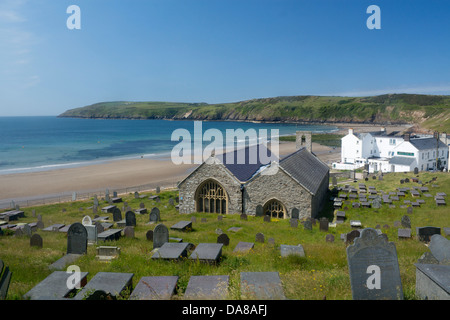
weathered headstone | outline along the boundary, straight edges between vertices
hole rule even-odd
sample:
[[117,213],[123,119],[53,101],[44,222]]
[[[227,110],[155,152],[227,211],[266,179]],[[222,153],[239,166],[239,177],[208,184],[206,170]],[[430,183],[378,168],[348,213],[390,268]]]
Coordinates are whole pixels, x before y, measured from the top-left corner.
[[429,248],[433,256],[438,260],[440,264],[450,264],[450,240],[447,240],[446,238],[439,234],[435,234],[430,237],[430,239]]
[[409,216],[407,215],[403,215],[405,216],[402,216],[401,220],[401,224],[403,228],[406,228],[411,229],[411,220]]
[[227,234],[223,233],[219,235],[217,239],[217,243],[220,243],[224,245],[224,246],[228,246],[230,241],[230,240]]
[[149,241],[153,241],[153,230],[148,230],[146,233],[146,239]]
[[305,256],[304,248],[300,244],[296,246],[292,245],[280,245],[280,253],[281,257],[286,257],[290,255],[294,255],[302,257],[306,257]]
[[84,216],[81,223],[85,226],[90,225],[92,225],[92,218],[91,220],[90,216]]
[[201,262],[210,263],[214,264],[218,263],[222,255],[222,250],[223,244],[217,243],[199,243],[195,249],[189,257],[190,260],[197,260]]
[[146,276],[141,278],[136,286],[130,296],[130,300],[170,300],[175,292],[177,282],[179,277],[177,276]]
[[304,230],[312,230],[312,223],[310,219],[308,219],[303,222]]
[[411,237],[411,229],[407,228],[408,229],[398,229],[398,239],[410,239]]
[[35,247],[42,248],[43,246],[43,240],[41,236],[38,234],[36,233],[32,235],[30,239],[30,245],[31,247]]
[[192,229],[192,222],[190,221],[180,221],[170,227],[170,229],[181,231],[191,231]]
[[240,216],[240,220],[248,221],[247,220],[248,218],[246,214],[244,213],[243,212]]
[[242,242],[242,241],[238,243],[234,249],[233,252],[247,252],[254,248],[254,243],[246,242]]
[[185,291],[184,299],[189,300],[223,300],[227,298],[228,296],[229,275],[211,275],[209,276],[191,276]]
[[264,234],[262,233],[257,233],[255,238],[255,242],[264,243],[265,239]]
[[126,226],[123,230],[124,234],[125,237],[130,238],[134,238],[135,234],[135,232],[134,227],[130,226]]
[[88,237],[86,228],[80,223],[76,222],[71,225],[68,231],[67,238],[67,254],[86,254],[87,252]]
[[387,242],[384,237],[379,236],[375,229],[367,228],[361,231],[360,237],[355,239],[354,244],[347,247],[347,258],[349,269],[352,296],[354,300],[387,300],[385,299],[399,300],[403,300],[403,293],[396,249],[394,242]]
[[127,211],[125,215],[125,225],[128,226],[135,227],[136,225],[136,216],[134,212],[132,211]]
[[329,220],[327,218],[323,217],[320,219],[320,223],[319,225],[320,231],[328,231],[329,225]]
[[297,228],[298,226],[298,219],[291,218],[290,221],[290,226],[293,228]]
[[358,230],[354,230],[346,234],[345,240],[347,245],[352,244],[353,244],[355,238],[358,238],[360,235],[360,231]]
[[182,243],[165,242],[157,251],[155,251],[151,258],[153,259],[176,260],[182,259],[183,258],[187,258],[187,256],[188,248],[192,245],[189,243],[180,242]]
[[121,211],[119,208],[115,207],[112,212],[113,214],[113,221],[115,222],[120,221],[122,220],[122,216]]
[[153,248],[160,248],[164,243],[169,242],[169,232],[168,228],[164,225],[163,224],[159,224],[154,228],[153,233]]
[[160,220],[160,211],[157,207],[153,207],[149,215],[149,221],[152,222],[156,222]]
[[240,284],[241,292],[243,299],[271,300],[282,300],[286,299],[281,281],[278,272],[241,272],[240,277],[241,281]]
[[264,215],[263,221],[266,222],[271,222],[271,216],[269,215]]
[[450,265],[430,264],[424,264],[416,263],[416,288],[415,292],[418,297],[423,300],[450,300],[450,280],[448,275],[450,274]]
[[262,205],[257,205],[255,215],[258,217],[263,216],[263,209]]
[[335,238],[334,239],[334,235],[332,234],[327,234],[325,239],[327,243],[328,242],[333,243]]

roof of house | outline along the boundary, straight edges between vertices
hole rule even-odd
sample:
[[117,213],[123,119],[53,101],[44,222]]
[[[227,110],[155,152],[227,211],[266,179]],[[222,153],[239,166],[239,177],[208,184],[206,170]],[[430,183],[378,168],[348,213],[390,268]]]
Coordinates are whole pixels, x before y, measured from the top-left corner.
[[327,165],[321,161],[314,155],[305,148],[302,148],[280,160],[279,166],[283,169],[300,184],[313,194],[316,194],[324,178],[328,174],[329,170]]
[[403,165],[410,166],[415,160],[415,158],[410,157],[406,157],[396,156],[398,157],[393,157],[390,159],[389,160],[389,164]]
[[[415,139],[410,139],[410,141],[409,141],[416,149],[421,150],[431,149],[436,148],[436,139],[434,138],[419,138]],[[440,140],[438,140],[439,144],[439,148],[445,148],[448,146]]]

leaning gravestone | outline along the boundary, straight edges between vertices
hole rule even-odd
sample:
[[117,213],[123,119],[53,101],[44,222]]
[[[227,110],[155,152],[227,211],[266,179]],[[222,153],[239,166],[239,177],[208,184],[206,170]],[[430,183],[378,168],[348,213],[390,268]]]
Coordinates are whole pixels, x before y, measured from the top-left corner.
[[135,227],[136,225],[136,217],[134,212],[132,211],[127,211],[125,215],[125,225],[128,226]]
[[353,300],[403,300],[403,293],[397,256],[395,244],[392,242],[387,242],[384,237],[379,236],[376,230],[370,228],[366,228],[361,231],[360,237],[355,239],[354,244],[347,247],[347,256]]
[[86,254],[87,252],[88,237],[86,228],[80,223],[76,222],[71,225],[68,231],[67,236],[67,254]]
[[450,240],[447,240],[446,238],[439,234],[435,234],[430,237],[430,239],[429,248],[433,256],[438,260],[440,264],[450,264]]
[[160,248],[164,243],[169,242],[169,233],[168,229],[165,225],[161,224],[158,224],[153,231],[153,248]]

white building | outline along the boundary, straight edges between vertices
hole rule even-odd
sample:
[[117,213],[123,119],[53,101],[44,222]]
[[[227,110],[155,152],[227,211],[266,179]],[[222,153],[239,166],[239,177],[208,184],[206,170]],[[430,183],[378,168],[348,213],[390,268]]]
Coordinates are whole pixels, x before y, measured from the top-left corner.
[[338,169],[351,170],[366,166],[369,172],[396,172],[413,171],[416,167],[420,171],[439,169],[448,169],[449,161],[449,147],[445,133],[438,139],[436,136],[412,137],[408,134],[403,136],[399,136],[394,133],[389,134],[383,129],[377,132],[363,133],[355,134],[353,129],[349,129],[349,133],[341,139],[341,163],[333,163],[333,168]]

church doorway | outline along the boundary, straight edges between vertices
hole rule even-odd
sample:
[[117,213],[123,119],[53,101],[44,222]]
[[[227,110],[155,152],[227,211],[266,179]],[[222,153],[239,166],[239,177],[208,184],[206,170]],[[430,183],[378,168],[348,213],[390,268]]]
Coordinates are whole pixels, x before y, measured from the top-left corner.
[[273,218],[284,218],[285,216],[286,210],[283,204],[279,201],[275,199],[271,199],[273,200],[270,200],[265,204],[263,209],[264,215],[269,215]]
[[228,210],[228,197],[226,192],[224,188],[215,180],[209,179],[202,183],[198,188],[196,194],[196,211],[199,212],[226,214]]

